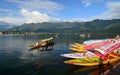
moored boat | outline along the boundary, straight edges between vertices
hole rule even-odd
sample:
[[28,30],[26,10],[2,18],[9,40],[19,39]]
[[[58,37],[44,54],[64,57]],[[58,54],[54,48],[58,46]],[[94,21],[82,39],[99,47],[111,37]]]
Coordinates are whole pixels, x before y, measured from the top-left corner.
[[61,54],[61,56],[71,58],[89,58],[87,57],[91,58],[89,57],[95,57],[96,55],[92,52],[88,51],[85,53],[71,53],[65,54]]
[[[109,64],[114,62],[118,60],[120,60],[119,55],[115,55],[111,54],[109,55],[109,59],[105,60],[100,59],[102,58],[96,57],[86,58],[76,59],[72,59],[64,61],[64,63],[69,64],[75,65],[86,66],[95,66],[100,65]],[[116,57],[115,58],[115,56],[116,56]]]
[[[83,53],[73,54],[65,54],[60,56],[62,56],[71,58],[75,58],[73,59],[72,59],[64,61],[64,63],[76,65],[87,66],[94,66],[103,64],[103,65],[105,64],[112,63],[118,60],[120,60],[120,56],[119,58],[120,54],[119,52],[120,46],[120,39],[115,39],[117,38],[110,40],[106,41],[93,44],[87,45],[88,46],[83,45],[79,44],[81,45],[76,44],[72,45],[74,49],[75,48],[78,49],[78,50],[83,48],[83,50],[86,50],[86,53],[90,51],[94,54],[93,56],[89,56],[91,54],[86,55],[88,56],[83,55],[81,54]],[[83,54],[85,54],[84,52]],[[80,46],[82,47],[79,47]]]

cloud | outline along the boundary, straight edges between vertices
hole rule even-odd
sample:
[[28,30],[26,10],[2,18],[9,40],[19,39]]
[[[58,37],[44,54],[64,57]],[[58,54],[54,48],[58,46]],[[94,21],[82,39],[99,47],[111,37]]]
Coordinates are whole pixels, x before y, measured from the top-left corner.
[[44,22],[54,22],[60,20],[58,19],[52,18],[46,14],[43,14],[39,12],[35,11],[30,11],[23,9],[22,8],[21,13],[25,18],[25,23],[31,23]]
[[17,18],[17,17],[10,16],[6,17],[7,16],[1,17],[0,16],[0,21],[4,21],[10,23],[12,23],[18,25],[25,23],[36,23],[40,22],[38,23],[45,22],[55,22],[60,21],[60,19],[54,18],[51,17],[46,14],[43,14],[39,12],[35,11],[30,11],[23,9],[21,9],[19,15],[20,13],[22,17]]
[[92,17],[94,19],[98,18],[101,19],[119,19],[120,17],[120,9],[119,11],[120,7],[120,2],[109,2],[107,3],[106,4],[106,5],[108,9],[108,10],[104,12],[100,15]]
[[120,2],[108,2],[106,5],[108,6],[109,10],[106,14],[108,15],[108,18],[120,18],[120,9],[119,11],[120,7]]
[[10,3],[15,5],[17,9],[18,10],[6,9],[0,9],[0,21],[5,21],[5,22],[17,24],[17,25],[25,23],[30,23],[34,22],[32,23],[43,22],[55,22],[61,20],[59,19],[50,17],[49,15],[48,17],[48,13],[50,15],[56,15],[59,10],[62,10],[63,6],[55,2],[48,0],[24,0],[26,1],[20,0],[5,0],[8,1]]
[[0,21],[4,21],[5,22],[14,24],[18,25],[24,23],[24,19],[19,17],[20,18],[14,16],[17,14],[20,14],[15,12],[16,11],[13,12],[12,10],[8,9],[0,9]]
[[0,12],[11,12],[11,10],[7,9],[0,9]]
[[77,18],[73,18],[73,19],[64,20],[64,22],[85,22],[90,20],[87,19]]
[[87,7],[93,4],[94,3],[99,3],[105,1],[103,0],[81,0],[81,1],[85,8],[86,7]]
[[57,10],[62,10],[63,8],[63,6],[59,4],[49,0],[24,0],[26,1],[18,0],[7,0],[10,2],[17,3],[17,6],[21,9],[26,9],[32,11],[38,11],[43,13],[52,14],[57,14],[55,12],[59,11]]
[[19,25],[23,23],[24,23],[24,19],[13,17],[0,17],[0,21],[2,21],[13,24]]
[[11,10],[7,9],[0,9],[0,15],[3,16],[11,16],[12,14],[10,13],[15,13]]
[[113,19],[120,19],[120,9],[119,11],[120,7],[120,2],[109,2],[105,4],[107,5],[106,6],[108,9],[100,14],[101,15],[98,15],[84,19],[80,18],[77,18],[66,20],[63,21],[76,22],[82,22],[91,21],[95,19],[102,19],[106,20]]
[[[14,6],[17,2],[17,4],[21,9],[14,11],[11,9],[12,10],[8,9],[0,9],[0,12],[3,12],[1,13],[0,14],[0,21],[4,21],[9,23],[13,23],[18,25],[19,24],[26,23],[30,23],[45,22],[53,22],[60,21],[62,20],[60,19],[51,17],[51,16],[48,15],[53,14],[57,12],[57,10],[61,10],[63,8],[62,5],[56,3],[49,0],[25,0],[24,2],[20,0],[9,0],[9,2],[13,2],[15,3]],[[120,9],[119,11],[120,7],[120,2],[109,2],[105,4],[107,5],[106,6],[108,9],[102,13],[98,15],[88,18],[85,19],[81,18],[68,19],[68,20],[66,19],[65,21],[65,19],[61,21],[78,22],[87,21],[88,21],[96,19],[119,19],[120,17]],[[101,1],[104,1],[102,0],[80,0],[83,2],[84,6],[90,6],[92,4],[97,2],[97,3]],[[4,13],[6,14],[3,14]]]
[[90,6],[92,3],[90,0],[81,0],[82,2],[83,5],[84,3],[84,7]]

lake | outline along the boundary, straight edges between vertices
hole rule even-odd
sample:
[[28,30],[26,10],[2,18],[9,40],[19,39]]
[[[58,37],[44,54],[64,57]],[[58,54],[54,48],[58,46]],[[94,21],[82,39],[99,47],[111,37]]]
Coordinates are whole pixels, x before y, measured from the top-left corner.
[[[58,36],[57,36],[54,34],[47,34],[29,35],[12,35],[6,34],[4,35],[0,35],[0,75],[96,75],[96,71],[98,74],[98,70],[100,73],[100,70],[98,66],[96,67],[86,67],[71,65],[63,63],[63,61],[69,59],[61,56],[59,55],[65,53],[69,53],[72,51],[68,48],[72,47],[70,45],[73,43],[78,42],[76,43],[81,43],[86,40],[93,39],[102,39],[111,37],[109,36],[103,36],[85,37],[80,37],[80,35],[76,34],[61,34]],[[36,41],[46,38],[48,38],[49,37],[53,37],[54,39],[55,44],[53,49],[47,50],[33,50],[29,51],[29,45],[35,44]]]

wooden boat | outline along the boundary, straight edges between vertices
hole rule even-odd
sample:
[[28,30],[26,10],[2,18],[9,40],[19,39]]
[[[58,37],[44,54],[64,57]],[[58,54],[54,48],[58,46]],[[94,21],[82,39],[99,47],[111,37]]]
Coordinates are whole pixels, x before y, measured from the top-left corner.
[[83,44],[89,45],[92,44],[102,42],[110,40],[111,39],[94,39],[92,40],[87,40],[83,41]]
[[68,71],[67,70],[67,75],[73,75],[77,74],[81,72],[85,72],[89,70],[91,70],[88,75],[103,75],[101,74],[106,75],[106,71],[112,68],[113,68],[113,66],[117,65],[119,62],[119,60],[115,62],[108,65],[109,64],[104,65],[94,66],[75,66],[75,68],[73,68]]
[[40,43],[37,45],[32,45],[28,46],[31,47],[30,50],[42,48],[42,49],[45,48],[47,49],[48,47],[52,47],[54,44],[52,36],[51,38],[48,38],[40,40]]
[[109,64],[114,62],[118,60],[120,60],[120,58],[118,54],[114,54],[110,53],[109,58],[110,59],[104,60],[103,60],[100,58],[96,56],[97,57],[93,57],[89,58],[90,57],[86,58],[76,59],[72,59],[64,61],[64,63],[69,64],[75,65],[88,66],[95,66],[100,65]]
[[83,47],[86,45],[83,44],[75,43],[70,45],[72,46],[70,49],[70,50],[82,53],[85,53],[86,51],[87,50]]
[[30,50],[38,49],[42,46],[38,45],[39,46],[33,45],[28,46],[31,47]]
[[86,40],[82,43],[87,45],[97,43],[107,41],[116,39],[120,39],[120,36],[118,35],[116,36],[115,37],[115,38],[103,39],[98,39]]
[[85,53],[86,53],[86,50],[83,48],[73,48],[75,47],[69,49],[76,52]]
[[91,57],[95,57],[95,54],[92,52],[88,51],[85,53],[73,53],[61,54],[61,56],[71,58],[86,58]]
[[107,45],[99,48],[94,49],[94,52],[95,54],[103,59],[109,59],[105,57],[107,56],[105,55],[111,54],[111,52],[113,52],[119,49],[120,47],[120,41],[117,41],[117,42],[110,44]]
[[[91,44],[83,47],[87,50],[87,51],[92,48],[96,48],[93,50],[96,56],[94,57],[89,57],[77,59],[72,59],[64,61],[64,63],[76,65],[87,66],[94,66],[104,64],[112,63],[118,60],[120,60],[120,59],[119,55],[120,56],[117,52],[115,55],[114,51],[120,48],[120,39],[112,39],[114,40],[109,40],[104,42],[100,42],[95,44]],[[75,45],[74,47],[76,47]]]
[[83,44],[75,43],[71,45],[73,47],[69,49],[73,50],[72,51],[85,52],[88,50],[89,50],[100,47],[105,45],[113,43],[110,41],[112,40],[106,40],[108,41],[99,42],[87,45]]

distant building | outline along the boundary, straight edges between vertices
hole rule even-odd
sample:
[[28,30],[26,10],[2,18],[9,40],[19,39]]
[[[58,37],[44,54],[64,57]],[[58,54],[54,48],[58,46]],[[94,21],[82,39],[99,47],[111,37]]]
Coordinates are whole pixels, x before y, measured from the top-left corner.
[[85,34],[80,34],[80,37],[85,37]]
[[89,38],[92,36],[89,34],[86,36]]

